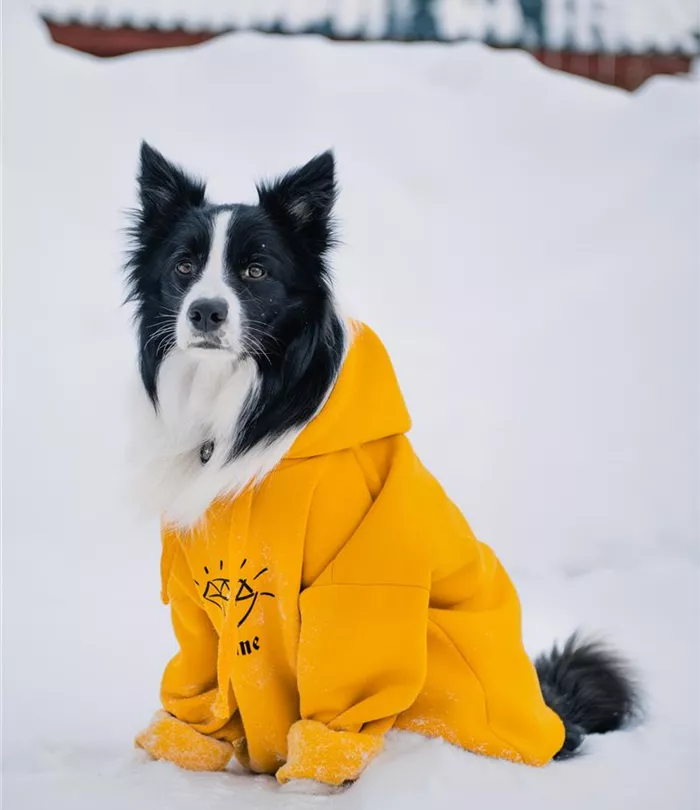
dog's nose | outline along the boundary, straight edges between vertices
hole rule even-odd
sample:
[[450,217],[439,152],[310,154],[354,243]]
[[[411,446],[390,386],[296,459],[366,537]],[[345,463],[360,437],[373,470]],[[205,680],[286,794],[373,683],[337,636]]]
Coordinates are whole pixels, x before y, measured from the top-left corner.
[[212,332],[219,328],[227,318],[228,312],[228,303],[223,299],[218,298],[214,299],[200,299],[193,301],[188,310],[188,318],[193,328],[198,331],[204,333]]

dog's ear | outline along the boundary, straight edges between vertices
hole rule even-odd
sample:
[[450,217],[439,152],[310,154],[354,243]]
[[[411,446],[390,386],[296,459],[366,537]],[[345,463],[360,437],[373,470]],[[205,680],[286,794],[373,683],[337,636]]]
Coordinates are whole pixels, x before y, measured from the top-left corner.
[[200,181],[191,177],[169,161],[158,151],[144,141],[141,145],[138,181],[142,214],[146,222],[158,217],[162,217],[187,206],[200,206],[205,200],[205,185]]
[[333,153],[329,150],[317,156],[303,166],[290,172],[271,183],[263,183],[258,186],[259,203],[278,224],[306,239],[309,247],[321,253],[329,247],[332,239],[332,214],[337,192],[335,177],[335,163]]

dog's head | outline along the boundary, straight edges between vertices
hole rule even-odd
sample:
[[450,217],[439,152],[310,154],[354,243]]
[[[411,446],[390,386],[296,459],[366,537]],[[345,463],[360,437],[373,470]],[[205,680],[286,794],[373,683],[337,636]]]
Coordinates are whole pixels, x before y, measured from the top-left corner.
[[251,357],[263,371],[280,370],[284,362],[298,365],[328,327],[332,305],[326,255],[333,242],[332,211],[336,194],[333,153],[326,152],[274,182],[259,185],[257,204],[212,205],[206,198],[205,187],[144,142],[138,179],[140,202],[132,228],[133,248],[127,267],[131,299],[136,302],[142,381],[151,400],[157,405],[157,381],[160,364],[171,351],[238,361]]

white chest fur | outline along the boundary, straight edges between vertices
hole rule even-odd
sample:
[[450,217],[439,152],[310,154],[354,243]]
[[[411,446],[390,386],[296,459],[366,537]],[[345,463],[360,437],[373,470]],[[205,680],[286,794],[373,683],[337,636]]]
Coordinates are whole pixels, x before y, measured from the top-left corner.
[[[175,350],[166,357],[161,366],[158,378],[158,408],[157,412],[141,389],[136,408],[132,454],[137,467],[137,497],[148,509],[155,509],[170,522],[186,528],[194,525],[217,496],[238,493],[251,481],[260,480],[276,466],[293,443],[299,431],[291,431],[272,442],[263,443],[232,462],[227,462],[243,408],[258,386],[257,368],[251,359],[235,363],[228,357],[204,350],[196,355]],[[202,463],[201,448],[206,442],[213,442],[213,453],[206,463]]]

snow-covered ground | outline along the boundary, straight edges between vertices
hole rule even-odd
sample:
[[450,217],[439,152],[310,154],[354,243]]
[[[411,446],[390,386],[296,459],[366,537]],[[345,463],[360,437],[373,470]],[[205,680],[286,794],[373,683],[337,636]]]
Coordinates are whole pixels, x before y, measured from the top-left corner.
[[[634,96],[546,70],[524,55],[495,53],[479,46],[337,46],[324,41],[232,36],[200,48],[101,62],[54,48],[22,6],[3,3],[3,810],[310,808],[609,808],[695,810],[699,805],[698,449],[699,149],[697,79],[656,79]],[[603,633],[637,662],[647,691],[648,717],[637,729],[587,741],[585,757],[539,770],[478,758],[435,741],[397,734],[355,787],[330,797],[289,796],[270,778],[235,774],[188,774],[138,756],[130,741],[157,707],[159,673],[174,648],[167,610],[159,602],[157,521],[135,514],[126,495],[126,393],[135,362],[126,309],[120,308],[124,210],[133,204],[136,152],[141,137],[210,179],[211,196],[222,201],[252,198],[254,179],[286,169],[330,145],[336,148],[343,191],[339,206],[344,242],[335,262],[345,308],[374,325],[390,347],[414,417],[415,446],[468,515],[477,534],[497,548],[523,595],[526,643],[533,653],[578,626]]]

